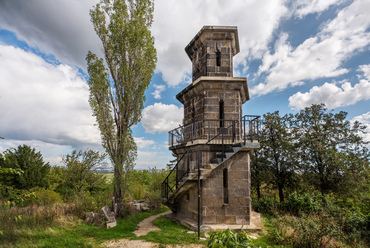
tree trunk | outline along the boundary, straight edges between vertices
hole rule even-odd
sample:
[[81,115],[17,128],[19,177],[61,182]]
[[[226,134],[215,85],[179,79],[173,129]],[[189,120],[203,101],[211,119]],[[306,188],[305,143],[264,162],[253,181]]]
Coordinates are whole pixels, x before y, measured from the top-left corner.
[[283,187],[280,185],[278,185],[279,196],[280,202],[283,202],[284,200]]
[[261,197],[261,195],[260,184],[258,183],[257,182],[257,188],[256,186],[257,193],[257,197],[259,201]]

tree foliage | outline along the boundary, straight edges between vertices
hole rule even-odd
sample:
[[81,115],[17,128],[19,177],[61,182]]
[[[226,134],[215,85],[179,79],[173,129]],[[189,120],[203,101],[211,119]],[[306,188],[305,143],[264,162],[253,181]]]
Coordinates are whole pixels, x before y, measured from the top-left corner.
[[88,149],[84,150],[81,150],[78,152],[75,150],[70,154],[63,157],[62,161],[66,167],[63,178],[65,184],[70,186],[74,189],[76,194],[80,197],[84,194],[90,190],[95,188],[101,185],[105,182],[105,178],[100,175],[96,172],[97,167],[104,165],[104,160],[107,155]]
[[4,158],[1,162],[0,168],[4,171],[15,172],[20,172],[18,173],[9,173],[1,175],[1,180],[4,185],[10,186],[16,189],[25,190],[30,189],[34,187],[38,187],[45,188],[48,186],[46,176],[50,169],[49,163],[45,163],[42,156],[40,152],[36,152],[36,149],[26,145],[21,145],[16,149],[9,149],[4,152]]
[[[293,142],[291,129],[289,128],[291,116],[287,115],[280,117],[279,112],[265,114],[262,122],[263,124],[263,128],[261,132],[261,150],[257,153],[262,155],[253,160],[258,163],[259,169],[261,171],[261,164],[264,165],[267,176],[272,184],[278,189],[279,197],[280,201],[284,201],[284,189],[293,185],[295,172],[294,169],[295,161],[294,155],[291,151],[293,148]],[[261,177],[261,174],[257,175]]]
[[133,164],[136,157],[136,145],[131,133],[131,127],[139,122],[145,98],[144,93],[148,86],[154,72],[156,60],[156,51],[154,47],[154,40],[149,29],[153,20],[153,11],[154,5],[151,0],[104,0],[97,4],[90,12],[91,19],[94,29],[102,42],[105,61],[89,51],[86,58],[88,67],[90,95],[89,102],[101,132],[102,143],[114,166],[114,209],[117,216],[122,210],[122,198],[126,191],[130,171],[133,169]]
[[366,127],[357,122],[352,123],[346,120],[347,113],[342,111],[337,114],[327,110],[323,104],[305,108],[295,115],[286,115],[281,117],[278,112],[265,114],[260,138],[261,148],[252,158],[251,164],[252,180],[252,186],[257,192],[257,198],[261,197],[260,188],[262,184],[271,185],[278,191],[280,202],[284,200],[285,193],[284,189],[314,189],[323,196],[329,193],[340,193],[344,195],[349,194],[359,187],[361,181],[365,183],[368,178],[369,164],[369,151],[366,147],[367,143],[359,136],[359,132],[365,132]]
[[294,128],[296,133],[296,139],[299,148],[297,152],[300,156],[302,168],[305,174],[305,179],[324,195],[330,192],[341,190],[346,183],[346,180],[350,178],[352,180],[361,174],[364,168],[369,165],[369,154],[366,148],[366,142],[357,134],[364,131],[366,127],[357,122],[352,125],[346,120],[347,113],[343,111],[337,113],[329,112],[322,103],[321,105],[314,105],[301,111],[296,115]]

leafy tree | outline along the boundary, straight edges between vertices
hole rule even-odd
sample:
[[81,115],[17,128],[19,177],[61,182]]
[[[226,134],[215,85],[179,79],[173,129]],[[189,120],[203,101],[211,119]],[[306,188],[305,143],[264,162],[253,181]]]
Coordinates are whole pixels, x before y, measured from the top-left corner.
[[139,122],[141,117],[141,112],[145,98],[144,93],[148,86],[154,72],[156,60],[156,51],[154,47],[154,40],[149,29],[153,20],[153,10],[154,6],[151,0],[103,0],[90,11],[91,20],[97,34],[102,42],[105,61],[89,51],[86,58],[88,66],[90,95],[89,102],[101,132],[103,146],[108,154],[114,166],[114,188],[113,211],[119,216],[123,209],[122,198],[126,191],[130,172],[133,168],[135,159],[137,155],[137,148],[131,133],[131,127]]
[[64,171],[64,182],[68,185],[72,186],[75,190],[76,194],[80,197],[85,193],[104,184],[105,178],[96,172],[96,168],[106,163],[104,161],[106,155],[89,149],[84,150],[80,150],[78,153],[75,149],[70,155],[63,156],[62,161],[66,167]]
[[265,176],[278,190],[280,202],[284,201],[284,189],[291,187],[294,183],[294,179],[295,175],[294,168],[295,165],[294,158],[292,134],[290,127],[291,115],[280,116],[278,111],[275,112],[265,114],[262,122],[261,139],[260,138],[261,148],[259,152],[260,156],[255,162],[258,162],[259,172],[264,165],[265,167],[265,171],[268,175]]
[[9,149],[4,152],[4,158],[0,165],[1,170],[16,171],[14,172],[24,171],[20,174],[9,173],[1,175],[1,180],[4,185],[10,186],[16,189],[24,190],[29,189],[36,187],[46,188],[48,185],[46,176],[50,169],[49,163],[45,163],[42,156],[40,152],[36,152],[35,148],[25,145],[20,146],[16,149]]
[[253,154],[250,161],[251,175],[252,180],[251,183],[251,187],[256,191],[258,201],[262,196],[261,190],[263,182],[268,182],[268,178],[269,176],[266,170],[266,167],[267,163],[266,158],[262,156],[261,151],[257,150]]
[[[357,133],[364,132],[366,127],[357,122],[352,125],[346,120],[347,113],[343,111],[336,113],[328,112],[324,104],[310,106],[306,108],[296,115],[295,127],[297,140],[302,167],[306,180],[312,184],[322,195],[332,192],[345,192],[345,189],[349,189],[349,185],[354,186],[362,176],[365,168],[369,166],[369,152],[364,141]],[[346,184],[348,186],[343,188]]]

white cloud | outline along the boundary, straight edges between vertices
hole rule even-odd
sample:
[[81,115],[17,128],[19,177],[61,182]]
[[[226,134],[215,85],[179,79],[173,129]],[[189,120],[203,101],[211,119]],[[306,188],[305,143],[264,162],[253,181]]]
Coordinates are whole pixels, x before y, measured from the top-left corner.
[[85,59],[88,49],[101,55],[100,48],[101,44],[96,34],[90,21],[89,11],[99,0],[81,0],[77,1],[71,0],[56,0],[52,1],[32,0],[23,1],[21,0],[5,0],[0,2],[0,28],[7,29],[15,32],[18,38],[27,42],[28,46],[39,48],[43,53],[55,55],[57,59],[63,63],[76,65],[81,68],[86,69],[86,64]]
[[243,0],[235,0],[231,2],[207,0],[203,1],[193,0],[187,0],[171,1],[159,0],[155,2],[154,22],[152,30],[155,37],[158,55],[157,72],[161,73],[167,84],[171,86],[175,86],[182,82],[189,82],[191,73],[191,64],[190,60],[186,54],[184,48],[204,25],[210,25],[237,26],[241,51],[235,58],[234,62],[235,68],[242,64],[246,66],[247,60],[255,58],[260,58],[267,49],[268,44],[271,40],[273,31],[279,24],[279,20],[287,13],[287,8],[284,6],[285,0],[269,0],[262,2],[258,0],[245,1]]
[[152,146],[156,143],[155,142],[154,140],[147,140],[143,137],[134,137],[134,140],[136,144],[139,149],[145,148],[151,146]]
[[345,0],[302,0],[300,1],[294,2],[295,6],[296,9],[294,14],[300,18],[302,18],[307,15],[309,14],[316,13],[324,11],[333,5],[338,5],[340,4]]
[[151,93],[154,97],[156,99],[161,99],[161,94],[165,89],[165,85],[158,85],[154,84],[155,90],[155,91]]
[[172,104],[169,105],[160,103],[156,103],[147,107],[142,111],[142,120],[141,122],[146,132],[154,134],[158,132],[158,133],[167,132],[177,127],[182,123],[183,115],[183,107],[178,107]]
[[[365,134],[361,133],[359,135],[364,138],[364,141],[369,142],[370,142],[370,112],[368,112],[359,116],[354,117],[351,121],[352,122],[357,121],[361,123],[362,125],[366,125],[367,127],[366,132]],[[370,143],[368,146],[370,150]]]
[[364,77],[368,80],[370,81],[370,64],[366,65],[360,65],[358,71],[362,72],[361,71],[364,73]]
[[302,109],[310,106],[314,104],[324,103],[328,108],[333,108],[347,106],[351,105],[357,102],[362,100],[366,100],[370,99],[370,82],[366,80],[360,80],[360,82],[352,87],[349,82],[343,83],[340,88],[334,83],[326,83],[321,86],[314,86],[309,92],[303,93],[299,92],[290,97],[289,98],[289,106],[295,109]]
[[347,73],[347,69],[341,67],[342,62],[346,60],[351,55],[364,48],[370,44],[370,34],[368,30],[370,26],[370,20],[367,13],[370,9],[370,1],[357,0],[339,12],[336,18],[325,25],[317,37],[312,37],[306,40],[295,49],[287,42],[287,35],[283,34],[281,39],[276,42],[276,50],[274,54],[265,53],[263,60],[263,64],[259,67],[258,75],[266,73],[266,82],[259,84],[250,90],[253,94],[262,95],[267,94],[275,90],[281,90],[300,84],[305,80],[312,80],[320,78],[335,77]]
[[26,52],[22,49],[0,45],[0,115],[2,119],[0,125],[1,135],[8,139],[21,140],[39,140],[44,142],[62,145],[70,145],[76,148],[87,145],[100,146],[100,134],[97,127],[94,125],[95,121],[88,103],[89,90],[85,80],[80,76],[75,68],[63,64],[57,65],[53,65],[46,62],[38,56],[30,52]]
[[[278,27],[280,18],[287,14],[288,10],[284,5],[287,0],[268,0],[264,1],[254,0],[247,1],[241,0],[235,0],[231,2],[207,0],[202,1],[194,0],[180,0],[176,1],[162,0],[155,1],[154,20],[152,31],[155,38],[155,44],[158,54],[157,73],[161,73],[163,78],[169,86],[175,86],[183,82],[191,82],[191,63],[184,50],[185,47],[202,27],[204,25],[225,25],[238,26],[239,38],[241,50],[240,54],[235,57],[235,67],[241,64],[245,66],[250,59],[259,58],[264,54],[272,38],[273,30]],[[54,54],[59,61],[69,64],[74,64],[86,70],[85,56],[88,50],[101,54],[101,44],[90,22],[89,10],[99,0],[82,0],[78,1],[68,0],[56,0],[52,1],[30,0],[26,1],[16,0],[0,1],[0,27],[15,32],[18,38],[26,41],[30,46],[37,47],[47,54]]]

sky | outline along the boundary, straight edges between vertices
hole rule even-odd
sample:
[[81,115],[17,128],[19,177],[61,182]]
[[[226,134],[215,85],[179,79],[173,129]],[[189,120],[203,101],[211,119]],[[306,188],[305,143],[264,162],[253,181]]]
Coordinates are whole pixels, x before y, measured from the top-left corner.
[[[237,26],[241,52],[234,57],[234,77],[247,77],[251,98],[243,107],[243,115],[261,115],[279,110],[281,114],[294,113],[312,104],[323,103],[335,112],[344,111],[348,112],[347,120],[360,122],[370,126],[370,0],[218,0],[155,0],[154,21],[151,30],[154,37],[158,60],[155,73],[145,94],[146,98],[141,122],[132,129],[138,148],[138,156],[135,169],[164,168],[173,157],[167,147],[168,132],[182,124],[184,106],[174,97],[191,82],[191,62],[183,49],[204,25]],[[41,152],[45,161],[53,165],[61,165],[61,157],[77,150],[89,148],[103,152],[99,131],[88,102],[89,90],[87,84],[86,55],[89,50],[102,57],[102,46],[90,22],[89,11],[99,0],[0,0],[0,136],[5,137],[0,142],[0,151],[26,144]],[[370,141],[370,134],[362,134],[365,140]]]

